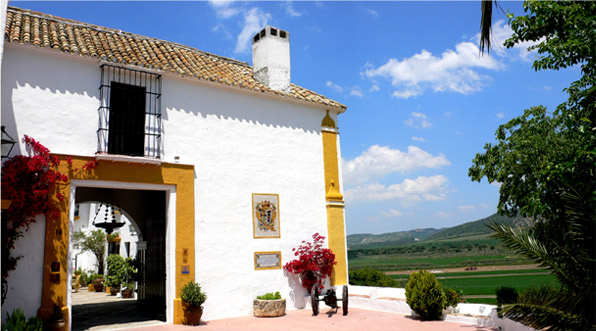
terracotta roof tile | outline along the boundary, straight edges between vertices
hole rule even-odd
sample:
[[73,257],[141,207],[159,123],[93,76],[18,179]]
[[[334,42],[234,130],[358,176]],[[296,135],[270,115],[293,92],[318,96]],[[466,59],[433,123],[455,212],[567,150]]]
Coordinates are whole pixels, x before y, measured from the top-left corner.
[[179,44],[67,19],[9,6],[7,11],[5,35],[5,40],[10,43],[26,44],[37,47],[50,48],[66,53],[95,58],[114,63],[131,65],[174,73],[179,75],[218,83],[318,104],[344,111],[346,106],[295,84],[291,84],[291,92],[287,93],[273,90],[255,80],[252,69],[247,63],[215,55]]

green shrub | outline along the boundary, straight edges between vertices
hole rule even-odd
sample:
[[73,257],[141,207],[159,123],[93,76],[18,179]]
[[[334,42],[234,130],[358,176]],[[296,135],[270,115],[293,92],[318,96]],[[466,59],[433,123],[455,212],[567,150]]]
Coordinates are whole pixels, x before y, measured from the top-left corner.
[[3,331],[43,331],[43,324],[42,320],[37,317],[32,317],[27,319],[23,312],[19,307],[11,314],[7,314],[6,322],[2,324],[1,329]]
[[381,287],[400,287],[398,281],[394,279],[380,271],[375,269],[366,268],[362,269],[357,269],[349,271],[349,283],[352,285],[370,286]]
[[272,293],[271,291],[271,293],[267,293],[263,295],[259,296],[257,296],[257,299],[264,300],[277,300],[281,299],[281,296],[279,292]]
[[205,293],[201,291],[201,288],[199,284],[191,281],[182,288],[180,297],[182,301],[186,303],[191,307],[199,307],[206,301],[207,297]]
[[446,298],[444,293],[440,284],[436,279],[434,275],[426,271],[422,270],[411,274],[405,289],[407,302],[411,309],[423,319],[428,320],[434,320],[438,319],[442,316],[442,312],[446,307]]
[[81,285],[81,286],[85,286],[91,282],[90,278],[87,272],[86,271],[79,268],[78,271],[80,276],[79,281]]
[[455,307],[459,304],[461,300],[461,296],[456,290],[448,288],[444,288],[443,291],[445,295],[446,299],[446,305],[448,306]]
[[495,290],[496,294],[497,305],[502,306],[500,305],[507,304],[512,304],[517,302],[518,296],[517,290],[515,288],[507,286],[502,286],[498,288]]
[[121,285],[124,279],[125,263],[124,259],[121,255],[117,254],[110,254],[107,259],[107,273],[105,285],[112,287],[117,287]]

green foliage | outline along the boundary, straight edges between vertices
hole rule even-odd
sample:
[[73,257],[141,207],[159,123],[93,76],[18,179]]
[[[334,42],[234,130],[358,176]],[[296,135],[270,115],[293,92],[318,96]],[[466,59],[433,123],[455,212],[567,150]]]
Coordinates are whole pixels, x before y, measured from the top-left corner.
[[41,319],[37,317],[32,317],[28,319],[19,307],[10,314],[7,313],[7,317],[5,323],[2,324],[1,329],[3,331],[43,331],[43,323]]
[[107,272],[105,285],[112,287],[117,287],[121,285],[124,279],[125,267],[125,262],[123,257],[118,254],[110,254],[107,259]]
[[137,265],[136,264],[135,260],[129,257],[125,259],[124,263],[123,286],[124,286],[129,289],[134,289],[134,281],[136,278],[138,270],[135,265]]
[[459,293],[455,290],[450,288],[444,288],[443,291],[445,295],[446,302],[446,306],[456,307],[460,302],[462,298],[463,295]]
[[496,296],[496,301],[499,306],[503,305],[504,304],[512,304],[517,302],[518,296],[517,290],[515,288],[507,286],[502,286],[498,288],[497,288],[495,292]]
[[349,283],[352,285],[370,286],[381,287],[400,287],[400,282],[396,280],[382,272],[375,269],[366,268],[362,269],[351,270],[349,273]]
[[104,266],[106,250],[106,235],[104,231],[99,229],[93,231],[88,235],[81,231],[75,232],[73,235],[73,244],[75,248],[79,249],[83,252],[91,252],[96,257],[97,261],[98,274],[104,274]]
[[510,23],[514,33],[504,44],[510,48],[522,42],[540,41],[529,49],[538,51],[539,57],[533,64],[534,70],[559,69],[580,65],[582,76],[565,90],[570,96],[550,115],[543,106],[534,107],[499,128],[496,133],[497,145],[485,145],[485,153],[476,155],[468,175],[477,182],[486,177],[490,183],[496,181],[501,183],[498,211],[510,215],[519,212],[536,220],[530,228],[520,229],[494,224],[490,226],[496,233],[494,237],[500,239],[510,249],[536,261],[553,272],[561,284],[561,289],[539,288],[519,297],[518,303],[503,308],[505,315],[537,328],[596,330],[596,189],[596,86],[596,3],[589,1],[524,1],[525,16],[510,16]]
[[84,286],[90,283],[91,281],[89,275],[86,271],[80,268],[77,270],[80,276],[79,281],[82,286]]
[[182,288],[180,297],[182,301],[186,303],[191,307],[199,307],[206,301],[207,297],[205,293],[201,291],[201,288],[199,284],[191,281]]
[[259,296],[257,296],[257,299],[264,300],[278,300],[282,298],[279,292],[274,292],[276,293],[270,292],[272,293],[267,293],[263,295]]
[[434,275],[424,270],[422,270],[411,274],[405,289],[407,302],[411,309],[425,320],[437,320],[442,316],[442,312],[446,307],[446,298],[443,292],[440,284],[436,279]]

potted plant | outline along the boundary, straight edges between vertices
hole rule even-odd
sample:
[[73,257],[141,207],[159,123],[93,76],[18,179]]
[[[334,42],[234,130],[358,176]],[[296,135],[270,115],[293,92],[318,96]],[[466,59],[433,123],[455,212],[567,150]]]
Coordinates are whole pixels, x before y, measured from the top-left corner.
[[267,293],[263,295],[259,296],[254,300],[253,305],[253,312],[255,317],[276,317],[285,315],[286,307],[286,300],[281,298],[279,291],[274,293]]
[[99,274],[97,274],[92,277],[94,277],[93,284],[93,290],[96,292],[103,292],[104,288],[104,280],[103,275]]
[[120,291],[120,287],[123,281],[124,270],[125,268],[124,258],[117,254],[110,254],[107,259],[107,270],[106,285],[110,287],[110,295],[116,295]]
[[121,239],[118,232],[114,232],[116,233],[108,234],[106,237],[108,243],[115,242],[120,242],[121,240]]
[[335,259],[335,254],[328,248],[323,248],[323,245],[325,237],[316,233],[312,236],[313,243],[303,241],[301,246],[292,249],[298,257],[298,259],[293,260],[284,265],[284,269],[288,272],[294,273],[299,275],[301,280],[302,285],[310,294],[314,286],[324,289],[323,282],[326,277],[330,277],[333,271],[333,266],[336,264]]
[[125,259],[124,266],[124,281],[123,285],[126,289],[123,289],[121,293],[123,298],[131,298],[134,290],[135,285],[134,280],[137,274],[137,270],[134,265],[135,265],[135,261],[129,257]]
[[124,288],[121,292],[122,298],[132,298],[134,287],[135,286],[133,282],[126,282],[122,284],[124,287]]
[[191,281],[182,288],[180,297],[182,301],[183,311],[184,315],[183,322],[184,325],[199,325],[203,310],[202,304],[206,301],[207,297],[205,293],[201,291],[201,288],[199,284]]

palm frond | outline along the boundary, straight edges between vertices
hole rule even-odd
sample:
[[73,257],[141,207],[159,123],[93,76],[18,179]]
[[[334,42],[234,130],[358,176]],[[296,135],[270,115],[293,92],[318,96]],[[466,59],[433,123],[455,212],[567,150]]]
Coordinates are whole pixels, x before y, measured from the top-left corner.
[[493,0],[481,0],[481,23],[480,46],[480,53],[484,55],[485,47],[487,53],[490,53],[491,39],[492,24],[492,20]]
[[553,307],[549,307],[539,304],[521,304],[516,304],[505,306],[502,311],[505,317],[518,321],[524,324],[540,330],[558,331],[559,330],[595,330],[595,325],[585,324],[584,321],[577,316]]

